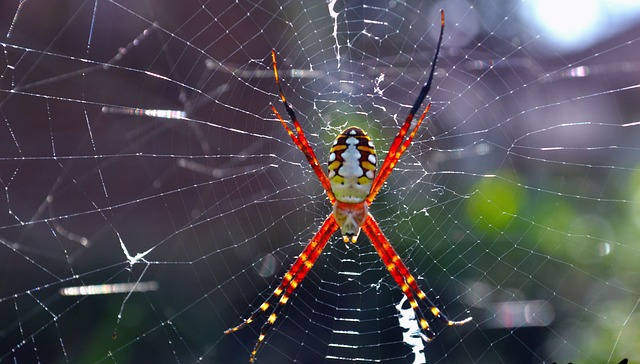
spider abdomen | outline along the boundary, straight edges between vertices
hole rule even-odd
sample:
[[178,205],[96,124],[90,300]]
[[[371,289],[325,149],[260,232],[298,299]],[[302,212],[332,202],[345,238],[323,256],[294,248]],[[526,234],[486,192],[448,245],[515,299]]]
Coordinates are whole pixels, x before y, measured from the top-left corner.
[[357,127],[349,127],[337,136],[330,151],[328,166],[328,177],[330,181],[332,191],[335,196],[336,200],[345,203],[360,203],[364,201],[370,192],[372,183],[375,176],[377,160],[375,149],[370,137],[361,129]]

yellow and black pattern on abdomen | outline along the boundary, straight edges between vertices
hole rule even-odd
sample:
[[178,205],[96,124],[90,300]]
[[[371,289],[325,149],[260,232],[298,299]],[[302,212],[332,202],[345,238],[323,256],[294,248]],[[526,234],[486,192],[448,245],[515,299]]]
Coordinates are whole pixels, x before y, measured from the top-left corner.
[[328,168],[328,177],[332,185],[332,189],[338,200],[340,195],[345,196],[347,202],[357,202],[360,197],[364,198],[368,194],[370,186],[375,176],[377,162],[377,158],[375,148],[371,139],[363,130],[357,127],[349,127],[336,138],[330,150]]

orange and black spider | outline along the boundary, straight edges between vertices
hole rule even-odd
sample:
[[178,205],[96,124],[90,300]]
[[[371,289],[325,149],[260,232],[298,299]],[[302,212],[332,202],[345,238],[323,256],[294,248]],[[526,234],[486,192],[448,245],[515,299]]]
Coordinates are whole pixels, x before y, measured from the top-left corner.
[[274,106],[271,106],[273,111],[295,144],[304,154],[321,183],[333,207],[333,211],[326,219],[320,228],[283,278],[280,284],[263,304],[248,318],[238,325],[225,331],[226,334],[237,331],[251,323],[261,314],[271,308],[271,313],[264,324],[250,356],[250,362],[254,361],[268,331],[273,325],[281,308],[285,305],[294,291],[311,269],[332,235],[340,227],[344,242],[356,243],[361,228],[369,238],[394,280],[399,285],[410,304],[420,325],[422,338],[426,343],[435,337],[416,299],[426,302],[432,315],[449,326],[466,324],[472,317],[459,321],[449,320],[433,303],[419,287],[415,279],[392,247],[368,209],[401,156],[410,144],[431,106],[430,102],[417,121],[413,124],[414,116],[429,93],[443,37],[444,25],[444,11],[441,10],[441,22],[440,33],[428,80],[421,90],[392,144],[382,165],[376,174],[377,157],[374,146],[369,136],[359,127],[350,127],[338,135],[330,150],[328,165],[328,175],[324,173],[313,150],[309,144],[292,108],[286,99],[281,87],[276,60],[276,53],[272,50],[273,71],[280,98],[293,124],[295,132],[291,130]]

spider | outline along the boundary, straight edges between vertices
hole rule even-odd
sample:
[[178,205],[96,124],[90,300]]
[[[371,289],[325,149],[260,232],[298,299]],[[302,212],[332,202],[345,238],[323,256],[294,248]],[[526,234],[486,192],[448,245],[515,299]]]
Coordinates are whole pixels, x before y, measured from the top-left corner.
[[330,150],[328,165],[328,175],[324,173],[313,150],[309,144],[292,108],[286,99],[280,83],[275,50],[272,50],[273,71],[280,99],[293,124],[295,131],[291,130],[274,105],[270,105],[273,112],[298,148],[302,151],[321,183],[333,207],[333,211],[326,219],[318,231],[284,276],[280,284],[271,294],[265,302],[254,311],[251,316],[238,325],[225,331],[225,335],[234,332],[252,323],[257,317],[271,308],[271,313],[262,327],[261,331],[250,355],[250,362],[254,361],[257,353],[264,341],[267,333],[277,319],[277,315],[310,270],[333,234],[340,228],[345,243],[356,243],[361,229],[368,236],[386,267],[410,303],[421,329],[420,335],[426,343],[436,337],[419,306],[418,300],[426,302],[432,315],[449,326],[461,325],[471,321],[471,317],[458,321],[449,320],[422,291],[404,263],[394,250],[368,209],[401,156],[410,144],[431,106],[430,102],[417,121],[412,125],[414,116],[429,93],[443,37],[444,25],[444,11],[440,10],[441,22],[439,37],[429,76],[393,142],[380,169],[376,172],[377,159],[375,149],[370,137],[359,127],[349,127],[337,136]]

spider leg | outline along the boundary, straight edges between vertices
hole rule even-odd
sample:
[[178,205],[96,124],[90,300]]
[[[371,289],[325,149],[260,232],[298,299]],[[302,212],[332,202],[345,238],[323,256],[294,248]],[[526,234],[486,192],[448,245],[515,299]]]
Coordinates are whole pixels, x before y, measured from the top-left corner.
[[279,74],[277,66],[275,50],[272,50],[272,58],[275,81],[277,86],[280,98],[294,126],[295,133],[290,129],[275,107],[276,106],[271,105],[272,111],[279,120],[297,147],[302,151],[321,183],[328,196],[329,200],[333,204],[336,200],[331,189],[330,181],[320,166],[319,162],[313,150],[309,144],[303,131],[292,108],[286,99],[280,83]]
[[[290,296],[305,277],[323,250],[332,234],[339,228],[332,213],[330,214],[316,234],[298,257],[292,266],[283,278],[281,283],[272,293],[259,308],[254,311],[251,316],[238,325],[225,331],[225,335],[237,331],[253,322],[256,318],[273,306],[271,313],[266,321],[263,325],[257,341],[251,353],[250,360],[253,363],[257,352],[261,346],[269,329],[274,323],[281,309],[287,302]],[[280,297],[279,301],[273,302],[278,297]]]
[[412,141],[419,127],[426,116],[432,104],[429,103],[415,125],[408,137],[404,139],[405,135],[410,123],[404,124],[398,135],[394,140],[385,160],[374,180],[369,194],[366,200],[368,204],[371,204],[377,195],[384,183],[391,173],[393,169],[404,152],[408,147]]
[[427,82],[423,86],[420,92],[402,126],[393,141],[385,159],[376,176],[373,182],[370,194],[367,198],[366,202],[370,205],[395,166],[400,157],[407,148],[430,107],[430,103],[426,108],[422,115],[416,124],[408,139],[404,139],[411,125],[415,115],[429,93],[433,79],[436,65],[440,50],[443,38],[444,26],[444,11],[441,9],[441,24],[439,37]]
[[[393,258],[397,256],[391,248],[391,255],[388,247],[383,243],[386,239],[373,218],[369,214],[362,228],[373,244],[380,257],[398,286],[400,287],[413,309],[417,320],[422,330],[421,335],[424,341],[428,342],[436,336],[430,327],[415,298],[412,291],[413,287],[408,282],[416,283],[412,276],[407,277],[403,275],[396,262],[397,260]],[[417,292],[419,297],[424,296],[421,290]]]
[[470,321],[471,317],[458,321],[454,321],[447,318],[424,293],[418,286],[416,281],[388,241],[371,214],[368,214],[367,218],[362,228],[365,233],[369,238],[392,276],[402,290],[414,311],[421,328],[423,330],[422,337],[427,342],[434,338],[435,334],[429,326],[419,306],[414,297],[414,293],[420,300],[424,300],[427,304],[432,315],[448,326],[453,326],[462,325]]

